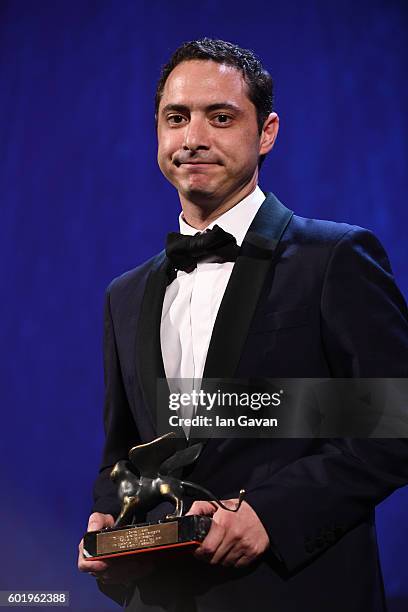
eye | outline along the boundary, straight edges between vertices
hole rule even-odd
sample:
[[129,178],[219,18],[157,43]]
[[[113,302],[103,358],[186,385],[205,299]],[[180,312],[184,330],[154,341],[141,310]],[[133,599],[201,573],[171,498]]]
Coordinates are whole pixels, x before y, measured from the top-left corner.
[[222,124],[228,124],[232,121],[232,117],[228,115],[223,113],[218,113],[213,119],[214,122],[219,125]]
[[178,114],[174,114],[167,117],[168,124],[169,123],[174,125],[178,125],[182,123],[186,120],[182,115]]

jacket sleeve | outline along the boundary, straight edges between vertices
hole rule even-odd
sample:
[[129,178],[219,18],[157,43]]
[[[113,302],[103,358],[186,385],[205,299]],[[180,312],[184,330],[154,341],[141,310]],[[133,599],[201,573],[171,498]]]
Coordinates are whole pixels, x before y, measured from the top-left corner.
[[[255,489],[248,492],[246,499],[257,513],[269,534],[273,550],[289,572],[293,573],[312,561],[359,523],[369,519],[376,505],[398,488],[408,483],[408,439],[361,439],[339,438],[323,440],[315,453],[301,458],[283,468]],[[381,245],[371,232],[357,228],[349,231],[334,246],[326,269],[321,298],[321,334],[324,351],[333,377],[400,378],[408,375],[408,332],[406,304],[394,281],[387,257]]]
[[100,470],[94,486],[94,502],[93,511],[112,514],[115,518],[120,512],[120,504],[117,494],[117,489],[110,479],[110,473],[113,466],[117,461],[128,458],[129,449],[140,439],[138,431],[130,409],[122,378],[110,306],[110,294],[108,289],[106,296],[104,316],[104,375],[105,393],[104,418],[105,442]]

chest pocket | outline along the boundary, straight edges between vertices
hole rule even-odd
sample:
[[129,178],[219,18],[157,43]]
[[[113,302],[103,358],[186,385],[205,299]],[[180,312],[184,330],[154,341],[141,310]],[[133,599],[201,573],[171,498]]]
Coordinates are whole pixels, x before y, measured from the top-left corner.
[[288,328],[293,328],[305,326],[311,324],[311,309],[307,307],[299,309],[283,311],[278,311],[260,314],[256,319],[251,326],[250,331],[251,334],[260,334],[271,331]]

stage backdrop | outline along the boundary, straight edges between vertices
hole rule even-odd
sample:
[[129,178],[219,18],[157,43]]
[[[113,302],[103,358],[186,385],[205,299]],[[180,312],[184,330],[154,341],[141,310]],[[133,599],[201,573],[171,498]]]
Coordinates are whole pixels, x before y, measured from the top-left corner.
[[[362,225],[375,231],[387,249],[399,286],[408,295],[407,238],[407,3],[393,0],[252,2],[205,0],[194,2],[76,0],[2,0],[0,7],[0,139],[2,327],[1,520],[1,589],[70,589],[73,610],[106,610],[117,608],[97,592],[93,579],[76,573],[76,551],[91,505],[91,489],[100,457],[102,441],[102,370],[101,343],[103,295],[110,280],[160,250],[167,231],[177,229],[178,199],[156,166],[153,96],[161,65],[180,42],[205,35],[234,41],[259,53],[276,82],[276,108],[282,120],[279,138],[262,171],[261,186],[276,193],[280,199],[299,214]],[[407,490],[394,493],[378,510],[378,529],[387,593],[392,611],[408,609],[407,520]]]

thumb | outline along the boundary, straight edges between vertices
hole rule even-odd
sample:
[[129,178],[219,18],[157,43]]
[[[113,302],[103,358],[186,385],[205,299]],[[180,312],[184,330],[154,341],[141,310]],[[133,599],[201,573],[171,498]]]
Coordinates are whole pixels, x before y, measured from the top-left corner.
[[96,512],[89,517],[88,526],[88,531],[96,531],[102,529],[106,527],[113,527],[114,523],[113,515]]
[[215,503],[204,501],[195,501],[189,510],[185,515],[203,515],[212,516],[216,512],[218,508]]

